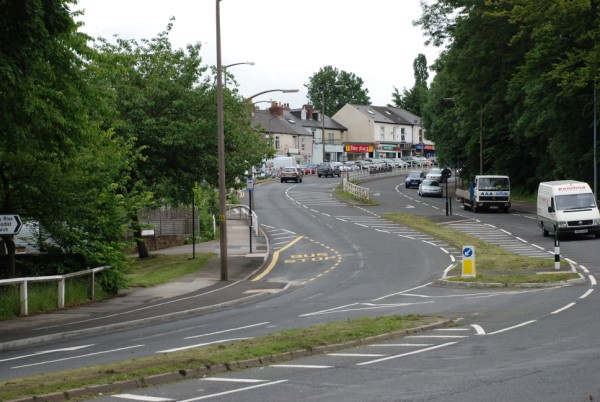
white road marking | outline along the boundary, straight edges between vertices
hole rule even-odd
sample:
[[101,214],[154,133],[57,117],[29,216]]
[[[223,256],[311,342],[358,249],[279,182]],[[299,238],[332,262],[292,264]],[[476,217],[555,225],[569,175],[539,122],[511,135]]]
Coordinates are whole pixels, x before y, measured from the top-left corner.
[[200,400],[213,398],[221,396],[235,393],[262,387],[283,383],[289,380],[281,380],[265,383],[255,385],[238,389],[212,394],[199,397],[180,401],[178,402],[192,402]]
[[157,351],[154,353],[170,353],[194,348],[201,347],[209,345],[222,343],[241,340],[250,339],[252,338],[250,338],[244,337],[246,338],[235,338],[219,340],[211,342],[209,342],[182,347],[165,350]]
[[561,308],[550,313],[551,314],[557,314],[572,307],[577,303],[573,302],[572,302]]
[[275,365],[271,365],[268,367],[285,368],[310,368],[319,369],[332,368],[335,366],[321,365],[303,365],[297,364],[299,365],[289,364],[273,364]]
[[91,345],[85,345],[73,347],[57,349],[42,351],[35,353],[26,355],[18,356],[11,358],[4,359],[0,359],[0,362],[4,362],[8,361],[21,359],[46,354],[61,352],[75,351],[81,349],[89,347],[94,346],[94,344],[89,344]]
[[136,348],[142,347],[145,345],[135,345],[126,347],[98,352],[75,356],[60,359],[45,361],[24,365],[12,367],[13,369],[22,368],[40,365],[59,362],[64,361],[71,360],[88,357],[98,355],[121,351]]
[[390,356],[365,362],[357,363],[358,366],[372,364],[393,359],[407,356],[421,353],[440,348],[452,345],[458,342],[450,342],[426,348],[397,355]]
[[143,401],[150,402],[159,402],[174,401],[174,399],[166,398],[155,397],[145,396],[130,394],[115,394],[117,395],[113,395],[113,397],[124,399]]
[[198,335],[186,337],[183,339],[190,339],[202,337],[215,335],[239,330],[246,329],[259,326],[263,326],[271,323],[269,322],[260,322],[262,323],[253,324],[245,326],[233,328],[221,331]]
[[205,381],[226,382],[248,383],[260,383],[268,381],[269,380],[259,379],[249,379],[235,378],[213,377],[207,377],[205,378],[200,378],[200,380]]

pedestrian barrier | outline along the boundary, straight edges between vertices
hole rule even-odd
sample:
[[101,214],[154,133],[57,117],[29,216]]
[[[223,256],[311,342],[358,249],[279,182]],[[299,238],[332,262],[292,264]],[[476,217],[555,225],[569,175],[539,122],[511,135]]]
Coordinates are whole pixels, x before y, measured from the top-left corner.
[[99,267],[62,275],[58,275],[34,277],[30,277],[16,278],[0,280],[0,286],[2,286],[18,284],[20,288],[20,309],[21,315],[26,316],[28,315],[29,306],[28,299],[28,283],[39,282],[47,282],[56,281],[58,284],[58,301],[57,306],[59,310],[65,307],[66,279],[81,276],[89,275],[90,277],[88,283],[88,297],[93,300],[94,296],[95,280],[95,274],[111,267],[102,266],[104,267]]

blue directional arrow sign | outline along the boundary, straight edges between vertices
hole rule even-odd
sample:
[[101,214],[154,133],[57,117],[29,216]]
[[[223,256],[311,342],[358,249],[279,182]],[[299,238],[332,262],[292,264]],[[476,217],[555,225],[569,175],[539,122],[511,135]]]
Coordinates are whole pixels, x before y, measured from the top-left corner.
[[462,251],[462,277],[476,277],[475,251],[474,246],[463,246]]
[[0,215],[0,235],[14,235],[20,232],[22,226],[22,222],[19,215],[11,214],[9,215]]

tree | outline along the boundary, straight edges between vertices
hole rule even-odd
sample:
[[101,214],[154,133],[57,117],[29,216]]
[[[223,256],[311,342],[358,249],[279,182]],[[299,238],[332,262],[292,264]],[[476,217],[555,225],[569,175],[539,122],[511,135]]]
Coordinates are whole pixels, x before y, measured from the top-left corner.
[[[308,97],[316,109],[323,110],[325,115],[332,116],[347,103],[365,105],[370,105],[370,99],[368,95],[368,89],[363,89],[364,81],[353,73],[341,71],[331,66],[323,67],[309,79],[309,83],[304,85],[308,91]],[[323,99],[325,103],[323,106]]]
[[427,81],[429,76],[427,69],[427,61],[424,54],[419,54],[413,62],[413,67],[415,80],[415,84],[410,90],[404,89],[402,95],[395,86],[392,96],[394,106],[404,109],[419,116],[422,116],[422,109],[427,99],[428,89]]
[[[119,39],[114,44],[99,38],[98,55],[93,67],[96,72],[96,80],[107,88],[107,97],[114,103],[116,112],[112,120],[102,123],[115,128],[116,135],[128,141],[133,141],[143,157],[136,160],[130,180],[127,186],[127,194],[137,200],[129,214],[140,257],[144,258],[150,256],[141,237],[142,228],[137,218],[138,209],[152,205],[191,205],[195,183],[203,182],[218,187],[217,151],[216,92],[213,76],[202,77],[209,69],[201,63],[200,44],[189,45],[184,49],[173,49],[169,39],[172,23],[155,38],[140,41]],[[237,178],[242,177],[248,168],[259,163],[268,153],[270,149],[259,133],[251,128],[251,110],[237,94],[237,90],[229,88],[224,99],[226,148],[226,175],[228,188],[238,186]]]
[[[514,185],[532,193],[541,180],[570,178],[589,181],[593,175],[592,162],[593,87],[598,78],[600,17],[598,1],[565,2],[558,0],[467,2],[460,0],[443,0],[423,8],[423,15],[418,22],[430,37],[429,42],[439,45],[446,43],[448,48],[434,65],[436,73],[423,119],[429,137],[435,140],[440,154],[443,146],[451,147],[454,160],[463,161],[472,174],[478,172],[479,138],[483,138],[483,160],[485,173],[509,173]],[[458,140],[462,147],[452,147],[452,142]]]
[[[122,213],[118,198],[112,191],[115,179],[122,166],[120,158],[124,149],[113,142],[109,133],[90,122],[89,111],[93,109],[94,88],[88,85],[85,65],[92,52],[86,45],[87,37],[79,33],[67,6],[74,2],[67,0],[40,1],[4,0],[2,4],[0,48],[0,213],[17,213],[25,220],[38,223],[67,256],[77,255],[81,264],[108,263],[119,262],[114,254],[106,254],[107,249],[118,247],[121,237],[114,234],[122,228],[120,217]],[[13,236],[1,236],[7,250],[0,272],[6,275],[15,275],[15,247]],[[103,244],[103,249],[81,247],[97,240]],[[57,269],[67,270],[66,257]],[[68,228],[75,228],[80,235],[74,236]],[[95,155],[103,155],[104,159],[96,160]]]

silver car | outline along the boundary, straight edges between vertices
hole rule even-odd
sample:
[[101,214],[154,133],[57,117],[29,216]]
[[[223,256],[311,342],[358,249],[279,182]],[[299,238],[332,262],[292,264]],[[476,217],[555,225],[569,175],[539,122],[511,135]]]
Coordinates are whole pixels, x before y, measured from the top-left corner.
[[443,191],[439,181],[425,178],[420,184],[418,190],[418,195],[424,197],[424,196],[441,197],[443,196]]

